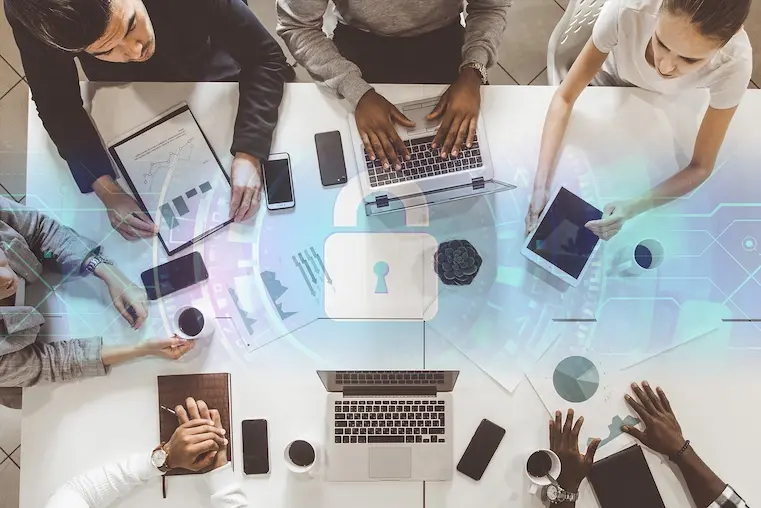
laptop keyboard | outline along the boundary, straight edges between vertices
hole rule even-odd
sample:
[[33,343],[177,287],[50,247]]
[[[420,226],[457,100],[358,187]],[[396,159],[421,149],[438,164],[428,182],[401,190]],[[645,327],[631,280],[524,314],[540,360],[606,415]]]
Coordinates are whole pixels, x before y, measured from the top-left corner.
[[424,385],[435,385],[445,382],[445,373],[441,371],[338,371],[335,375],[337,384],[344,385],[390,385],[394,384],[409,385],[417,384]]
[[427,443],[432,444],[445,443],[445,401],[428,399],[404,400],[379,399],[353,400],[335,401],[335,425],[334,432],[336,444],[410,443]]
[[432,149],[431,146],[434,136],[403,141],[411,156],[410,161],[400,160],[401,169],[397,171],[393,166],[385,170],[379,158],[374,161],[365,153],[366,165],[371,187],[377,187],[434,176],[482,167],[483,161],[478,141],[477,136],[469,149],[464,146],[456,158],[450,157],[442,160],[440,149]]

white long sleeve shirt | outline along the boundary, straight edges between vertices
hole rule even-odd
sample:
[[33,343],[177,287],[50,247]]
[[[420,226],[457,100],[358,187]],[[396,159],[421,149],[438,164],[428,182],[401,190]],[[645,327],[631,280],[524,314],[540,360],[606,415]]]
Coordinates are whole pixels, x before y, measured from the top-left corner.
[[[151,462],[151,453],[131,455],[128,459],[102,466],[79,475],[67,482],[50,497],[44,508],[105,508],[135,488],[162,474]],[[233,474],[231,463],[203,475],[210,491],[212,507],[217,508],[248,508],[248,502]]]

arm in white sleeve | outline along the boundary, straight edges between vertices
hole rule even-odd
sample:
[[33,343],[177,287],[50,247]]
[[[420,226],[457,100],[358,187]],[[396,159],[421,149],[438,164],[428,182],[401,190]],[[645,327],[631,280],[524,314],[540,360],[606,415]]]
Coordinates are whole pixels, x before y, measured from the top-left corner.
[[83,473],[68,481],[51,496],[44,508],[105,508],[135,488],[143,484],[152,478],[161,476],[161,472],[151,464],[151,453],[134,454],[125,460],[105,465]]
[[205,474],[204,476],[211,495],[211,503],[214,508],[247,508],[249,505],[246,496],[242,490],[239,482],[237,482],[233,473],[232,467],[230,463],[222,467]]

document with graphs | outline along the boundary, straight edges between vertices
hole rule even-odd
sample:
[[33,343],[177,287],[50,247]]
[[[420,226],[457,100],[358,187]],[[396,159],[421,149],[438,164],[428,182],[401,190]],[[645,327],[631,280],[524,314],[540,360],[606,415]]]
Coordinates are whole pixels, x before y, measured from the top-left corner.
[[183,103],[146,124],[137,128],[110,145],[109,152],[142,208],[159,227],[159,238],[170,256],[229,224],[230,183],[228,177],[200,128],[187,104]]

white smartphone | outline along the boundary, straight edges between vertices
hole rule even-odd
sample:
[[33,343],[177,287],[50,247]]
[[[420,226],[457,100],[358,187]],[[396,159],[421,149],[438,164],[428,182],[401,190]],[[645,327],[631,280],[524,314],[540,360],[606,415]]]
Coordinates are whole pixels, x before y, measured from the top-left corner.
[[269,159],[265,164],[263,168],[264,176],[265,191],[267,199],[267,209],[272,210],[291,208],[295,206],[295,201],[291,171],[290,159],[288,153],[279,153],[275,154],[271,154]]

